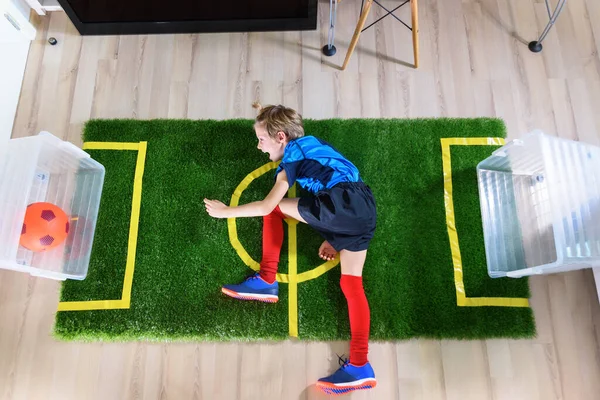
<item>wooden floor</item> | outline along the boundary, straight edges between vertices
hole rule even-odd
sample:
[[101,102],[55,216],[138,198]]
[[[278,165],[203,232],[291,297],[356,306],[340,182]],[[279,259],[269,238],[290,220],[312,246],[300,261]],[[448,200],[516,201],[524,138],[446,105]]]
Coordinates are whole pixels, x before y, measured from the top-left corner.
[[[359,13],[360,1],[345,0],[340,4],[337,35],[338,54],[331,58],[322,57],[319,50],[326,40],[327,3],[320,3],[320,30],[310,32],[103,37],[80,37],[62,12],[38,20],[39,34],[31,49],[13,134],[16,138],[46,130],[80,145],[82,125],[89,118],[211,118],[254,117],[251,102],[284,103],[312,118],[347,117],[381,117],[498,116],[505,119],[511,138],[539,127],[548,133],[600,145],[600,3],[596,0],[569,0],[565,11],[544,44],[542,54],[531,54],[525,44],[540,32],[547,18],[543,0],[420,0],[421,67],[414,71],[410,31],[389,18],[364,33],[346,72],[339,71]],[[312,399],[325,398],[312,386],[316,379],[336,369],[336,353],[347,352],[347,343],[216,344],[212,343],[174,344],[76,344],[55,342],[49,335],[58,301],[58,283],[13,272],[0,272],[0,399]],[[600,308],[590,270],[531,279],[532,299],[539,334],[535,340],[443,341],[418,340],[395,343],[372,343],[370,357],[380,383],[375,390],[348,396],[357,399],[579,399],[600,399]],[[47,37],[58,38],[58,46],[48,46]],[[371,20],[384,14],[374,5]],[[408,22],[407,7],[401,14]]]

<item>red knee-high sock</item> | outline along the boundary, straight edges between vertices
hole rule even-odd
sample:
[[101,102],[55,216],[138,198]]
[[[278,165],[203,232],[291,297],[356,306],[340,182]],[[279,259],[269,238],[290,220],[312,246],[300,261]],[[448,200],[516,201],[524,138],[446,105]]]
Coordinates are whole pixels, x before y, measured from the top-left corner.
[[341,275],[340,285],[347,300],[348,306],[351,333],[350,350],[350,363],[357,366],[361,366],[368,362],[368,345],[370,326],[370,312],[368,303],[363,286],[362,277],[350,275]]
[[269,283],[273,283],[275,280],[280,256],[280,252],[283,242],[283,220],[285,217],[278,205],[271,213],[263,217],[263,235],[262,239],[263,243],[262,254],[262,260],[260,264],[260,275],[262,279]]

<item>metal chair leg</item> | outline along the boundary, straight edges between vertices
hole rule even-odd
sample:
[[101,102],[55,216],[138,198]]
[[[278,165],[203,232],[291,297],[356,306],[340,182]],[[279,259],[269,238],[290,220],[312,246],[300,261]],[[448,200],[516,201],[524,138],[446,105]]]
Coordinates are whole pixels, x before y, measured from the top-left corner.
[[549,18],[549,21],[542,33],[537,41],[533,41],[528,44],[528,48],[533,52],[538,52],[542,51],[542,41],[543,41],[561,13],[567,0],[559,0],[556,7],[552,13],[550,6],[549,0],[545,0],[547,10]]
[[335,27],[337,12],[337,6],[338,0],[330,0],[330,11],[329,22],[328,43],[322,49],[322,53],[327,56],[333,56],[337,51],[334,45],[335,31]]

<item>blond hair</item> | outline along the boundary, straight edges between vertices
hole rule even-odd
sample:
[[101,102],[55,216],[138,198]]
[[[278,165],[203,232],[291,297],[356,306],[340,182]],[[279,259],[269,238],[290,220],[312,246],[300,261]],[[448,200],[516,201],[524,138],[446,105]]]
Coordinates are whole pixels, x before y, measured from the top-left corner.
[[276,138],[279,131],[283,132],[290,141],[304,136],[304,132],[302,116],[294,110],[281,105],[270,105],[263,107],[258,103],[254,103],[253,107],[259,110],[258,114],[255,121],[258,123],[263,124],[270,137]]

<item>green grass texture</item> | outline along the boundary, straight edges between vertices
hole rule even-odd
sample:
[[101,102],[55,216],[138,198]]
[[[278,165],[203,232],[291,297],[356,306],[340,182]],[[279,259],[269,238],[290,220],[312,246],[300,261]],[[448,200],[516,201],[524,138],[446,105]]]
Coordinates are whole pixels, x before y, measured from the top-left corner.
[[[228,204],[236,187],[250,172],[270,161],[258,148],[251,120],[219,120],[90,120],[85,126],[84,141],[125,142],[147,141],[148,146],[143,183],[137,250],[130,309],[57,312],[54,335],[62,340],[95,341],[287,340],[288,336],[288,284],[280,284],[280,301],[275,304],[241,302],[222,295],[221,285],[240,282],[252,272],[238,256],[229,241],[227,220],[211,218],[204,210],[203,198],[218,199]],[[505,125],[498,119],[478,118],[474,119],[357,119],[305,120],[305,133],[328,141],[358,167],[365,182],[372,188],[378,207],[378,226],[364,266],[364,284],[371,311],[371,341],[419,338],[450,339],[525,338],[535,336],[534,317],[531,308],[457,306],[451,252],[446,224],[440,138],[454,137],[505,137]],[[121,296],[127,253],[129,225],[137,151],[88,150],[92,157],[107,168],[88,276],[84,281],[63,282],[61,301],[117,300]],[[451,146],[455,216],[462,257],[467,297],[529,297],[528,279],[488,278],[476,176],[476,164],[490,155],[497,146]],[[347,304],[339,286],[340,266],[316,279],[298,284],[298,338],[305,340],[345,340],[350,338]],[[298,273],[313,269],[322,263],[316,252],[323,239],[307,225],[297,225]],[[262,218],[237,218],[239,240],[254,260],[260,261]],[[264,198],[274,181],[273,170],[253,181],[240,198],[240,204]],[[287,237],[283,246],[279,272],[288,273]]]

